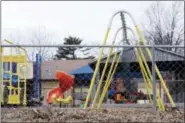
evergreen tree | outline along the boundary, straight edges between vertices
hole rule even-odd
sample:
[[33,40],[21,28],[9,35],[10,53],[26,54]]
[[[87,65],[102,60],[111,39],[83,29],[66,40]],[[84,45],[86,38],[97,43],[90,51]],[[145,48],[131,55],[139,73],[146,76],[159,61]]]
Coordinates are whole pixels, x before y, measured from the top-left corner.
[[[81,48],[77,47],[61,47],[63,46],[59,47],[55,56],[54,57],[55,60],[64,59],[68,60],[77,59],[82,59],[95,58],[92,56],[90,56],[83,58],[78,57],[75,53],[75,51],[76,51]],[[68,38],[64,38],[64,41],[63,45],[79,45],[81,44],[83,40],[77,37],[75,37],[69,36]],[[83,51],[79,51],[82,52],[85,56],[84,52],[86,51],[90,52],[90,49],[86,49],[85,51],[81,50]]]

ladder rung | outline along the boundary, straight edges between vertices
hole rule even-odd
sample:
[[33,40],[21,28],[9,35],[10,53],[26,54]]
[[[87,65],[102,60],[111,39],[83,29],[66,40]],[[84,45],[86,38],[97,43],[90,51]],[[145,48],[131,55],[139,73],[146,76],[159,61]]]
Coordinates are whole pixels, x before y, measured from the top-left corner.
[[[3,80],[3,82],[10,82],[10,80]],[[20,80],[20,82],[25,82],[27,80]]]
[[3,73],[11,74],[10,73],[12,72],[8,71],[3,71]]
[[18,88],[11,86],[7,86],[9,90],[10,89],[18,90]]
[[3,80],[3,82],[10,82],[10,80]]
[[18,73],[12,73],[12,75],[17,75],[18,77]]
[[14,89],[14,87],[12,86],[7,86],[9,90],[10,89]]

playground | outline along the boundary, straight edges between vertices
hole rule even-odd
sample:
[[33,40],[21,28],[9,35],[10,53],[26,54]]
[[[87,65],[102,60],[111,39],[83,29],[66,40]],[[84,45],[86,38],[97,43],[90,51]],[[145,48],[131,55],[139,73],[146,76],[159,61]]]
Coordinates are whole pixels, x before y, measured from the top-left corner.
[[[52,60],[48,65],[46,60],[44,63],[39,53],[35,56],[35,61],[30,61],[27,56],[28,56],[26,46],[21,45],[17,46],[11,41],[7,40],[3,40],[4,43],[1,48],[1,61],[2,70],[1,87],[3,95],[1,99],[1,118],[2,122],[21,122],[25,121],[30,122],[184,122],[184,102],[183,98],[184,94],[181,88],[184,69],[183,56],[165,50],[158,47],[150,46],[146,46],[146,41],[142,32],[131,13],[125,10],[119,10],[121,11],[113,12],[110,16],[106,32],[97,58],[81,65],[72,66],[75,61],[65,60],[66,64],[62,65],[60,60]],[[108,46],[108,51],[105,51],[105,47],[113,25],[114,18],[119,15],[121,17],[121,21],[123,25],[114,32],[113,33],[115,34],[110,46]],[[124,31],[124,39],[126,40],[127,31],[130,31],[134,38],[135,45],[123,46],[121,48],[122,41],[116,42],[119,31]],[[125,14],[131,19],[134,30],[126,26]],[[53,80],[52,87],[43,91],[42,85],[52,82]],[[44,45],[40,45],[40,47],[57,47],[57,45],[52,45],[48,46]],[[6,54],[5,49],[9,50],[8,54]],[[107,56],[103,56],[104,52],[106,52]],[[179,66],[173,64],[180,64],[180,68]],[[81,93],[80,97],[77,93]],[[77,100],[81,102],[77,104]],[[159,64],[164,64],[167,66],[161,65]]]

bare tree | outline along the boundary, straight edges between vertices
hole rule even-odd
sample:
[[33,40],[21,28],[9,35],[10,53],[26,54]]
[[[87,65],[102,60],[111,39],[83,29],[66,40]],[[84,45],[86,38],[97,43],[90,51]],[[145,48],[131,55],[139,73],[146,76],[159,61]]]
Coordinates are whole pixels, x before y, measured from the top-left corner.
[[[52,36],[51,33],[47,32],[45,27],[38,27],[38,28],[36,31],[35,29],[33,30],[27,29],[26,32],[20,30],[16,30],[16,31],[11,33],[6,39],[11,41],[12,43],[17,44],[30,44],[34,45],[47,44],[55,44],[52,41],[53,34]],[[52,57],[55,51],[54,49],[52,50],[51,48],[43,47],[34,47],[32,48],[28,48],[26,49],[28,53],[29,60],[34,61],[35,59],[36,53],[41,55],[43,60],[52,59]],[[18,50],[15,51],[18,53]]]
[[[7,43],[11,45],[11,44],[18,45],[23,43],[24,40],[25,42],[25,37],[23,36],[26,36],[22,34],[21,30],[15,30],[15,32],[11,32],[8,36],[3,39],[8,41],[4,41],[3,43],[6,43],[7,45]],[[15,53],[16,54],[21,53],[22,54],[23,53],[24,55],[24,51],[23,51],[21,47],[21,49],[17,47],[12,48],[13,50],[13,55]],[[28,54],[28,60],[31,60],[31,56],[30,58]],[[10,48],[6,48],[4,49],[8,49]]]
[[[44,26],[43,28],[39,27],[38,30],[32,32],[30,38],[30,43],[34,45],[48,44],[52,45],[50,44],[55,44],[52,41],[52,35],[46,31],[46,29]],[[36,53],[40,54],[43,60],[50,59],[52,59],[53,54],[51,54],[52,52],[50,48],[44,47],[34,47],[32,50],[32,56],[35,56]]]
[[[175,1],[171,3],[168,7],[160,1],[158,1],[151,5],[146,12],[147,19],[149,23],[147,24],[150,26],[146,27],[147,25],[146,23],[144,27],[145,35],[145,36],[149,44],[164,45],[183,45],[184,39],[184,13],[183,9],[184,5],[184,2],[180,1]],[[168,48],[166,49],[172,51],[176,52],[179,52],[179,49],[175,48]]]

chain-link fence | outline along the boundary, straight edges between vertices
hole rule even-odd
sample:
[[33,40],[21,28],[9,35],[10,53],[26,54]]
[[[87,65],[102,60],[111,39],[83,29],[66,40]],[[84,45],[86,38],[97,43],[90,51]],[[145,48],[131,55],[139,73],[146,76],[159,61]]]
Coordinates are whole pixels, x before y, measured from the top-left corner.
[[[130,46],[104,47],[103,56],[96,72],[96,68],[98,63],[99,53],[101,47],[94,47],[89,51],[94,57],[93,59],[81,56],[77,53],[75,59],[72,58],[69,60],[64,59],[56,60],[53,55],[48,56],[48,58],[43,58],[37,54],[32,55],[31,49],[35,47],[29,47],[25,47],[25,50],[18,52],[19,47],[13,47],[11,52],[10,48],[6,47],[3,47],[2,60],[2,78],[1,80],[3,93],[1,105],[12,105],[16,104],[29,105],[37,104],[42,105],[57,104],[57,99],[60,98],[58,101],[69,107],[83,107],[94,75],[95,73],[94,85],[88,103],[90,106],[93,102],[95,96],[97,96],[97,100],[95,104],[98,104],[102,94],[104,94],[104,86],[108,87],[104,97],[102,106],[106,106],[106,107],[119,105],[120,106],[124,105],[139,106],[154,105],[155,98],[156,100],[155,104],[158,105],[157,101],[160,97],[165,104],[172,103],[164,86],[167,85],[168,90],[175,104],[184,104],[185,70],[184,52],[180,53],[176,51],[183,51],[184,47],[171,46],[167,49],[160,47],[148,47],[151,53],[151,57],[145,49],[146,47],[142,48],[144,59],[142,60],[142,54],[136,54],[139,52],[138,47]],[[57,49],[54,45],[46,48],[53,54],[56,54]],[[98,94],[97,91],[100,82],[102,83]],[[114,48],[113,52],[109,55],[110,48]],[[58,71],[62,71],[69,74],[62,73]],[[28,54],[24,54],[26,50]],[[152,84],[145,84],[150,82]],[[120,60],[116,59],[120,57]],[[144,68],[145,65],[147,65],[145,69]],[[159,72],[156,72],[158,68]],[[30,60],[27,59],[28,56]],[[145,76],[148,75],[148,78]]]

